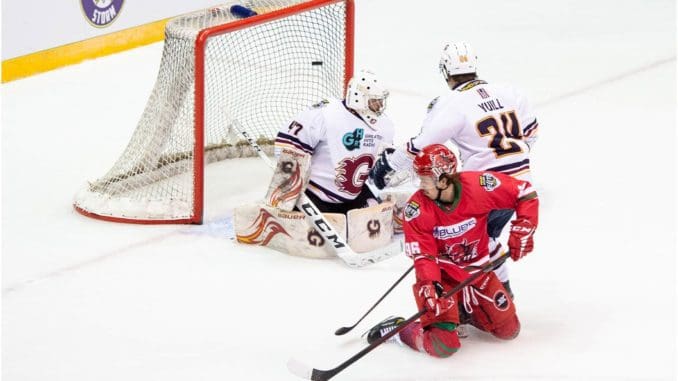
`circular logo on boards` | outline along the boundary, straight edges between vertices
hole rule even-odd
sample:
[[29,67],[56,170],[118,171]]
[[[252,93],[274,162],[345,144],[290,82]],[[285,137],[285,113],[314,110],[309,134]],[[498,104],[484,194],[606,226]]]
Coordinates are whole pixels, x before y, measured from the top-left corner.
[[90,24],[96,27],[106,27],[112,23],[116,19],[120,12],[123,5],[124,0],[80,0],[84,15]]

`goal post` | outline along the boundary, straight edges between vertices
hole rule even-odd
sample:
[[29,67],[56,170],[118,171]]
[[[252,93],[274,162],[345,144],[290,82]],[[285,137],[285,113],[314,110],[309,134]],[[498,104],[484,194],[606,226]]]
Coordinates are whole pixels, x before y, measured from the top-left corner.
[[103,177],[84,186],[75,196],[74,206],[77,211],[89,217],[118,222],[156,224],[203,223],[204,167],[210,163],[236,157],[256,156],[255,152],[231,126],[236,123],[270,151],[276,132],[298,112],[327,97],[341,98],[353,71],[354,0],[250,0],[237,3],[258,13],[250,17],[240,19],[231,13],[232,3],[192,13],[171,20],[166,24],[163,54],[156,83],[135,131],[122,155]]

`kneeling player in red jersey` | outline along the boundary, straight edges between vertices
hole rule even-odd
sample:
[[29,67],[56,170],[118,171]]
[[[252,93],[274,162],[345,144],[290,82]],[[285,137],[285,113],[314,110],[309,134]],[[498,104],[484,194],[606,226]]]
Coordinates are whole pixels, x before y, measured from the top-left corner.
[[[533,250],[533,236],[538,223],[538,197],[530,183],[500,173],[471,171],[456,173],[457,159],[445,145],[435,144],[424,148],[414,159],[414,168],[421,182],[420,189],[410,199],[404,211],[405,219],[404,226],[406,254],[414,260],[416,279],[413,289],[418,309],[426,309],[427,313],[396,335],[395,339],[418,351],[437,357],[449,357],[461,347],[456,328],[460,323],[459,308],[469,316],[470,324],[501,339],[513,339],[519,334],[520,324],[514,305],[506,290],[493,272],[483,276],[452,297],[440,298],[442,294],[463,281],[489,261],[487,223],[489,212],[499,209],[515,209],[517,217],[512,223],[508,244],[511,257],[515,262]],[[368,341],[373,342],[398,326],[404,318],[388,318],[369,330]]]

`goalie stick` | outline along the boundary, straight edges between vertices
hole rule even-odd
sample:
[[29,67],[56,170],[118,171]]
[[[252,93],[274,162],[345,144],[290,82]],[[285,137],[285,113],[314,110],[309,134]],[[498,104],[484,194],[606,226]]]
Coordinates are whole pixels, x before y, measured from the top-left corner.
[[[298,209],[304,213],[309,224],[315,228],[325,239],[336,255],[340,258],[349,266],[354,268],[358,268],[387,259],[403,252],[402,240],[396,240],[384,247],[373,250],[368,252],[360,253],[355,252],[327,220],[312,201],[302,192],[297,202]],[[241,127],[238,121],[233,121],[230,126],[242,135],[269,167],[275,169],[276,165],[265,153],[252,137]]]
[[[403,322],[390,332],[375,341],[350,358],[334,368],[326,370],[312,368],[293,358],[289,359],[287,365],[289,371],[299,377],[314,381],[325,381],[330,379],[386,341],[400,332],[407,326],[415,321],[427,312],[427,309],[422,309]],[[510,255],[507,251],[494,260],[488,263],[471,275],[465,280],[442,295],[441,298],[446,298],[452,296],[476,280],[481,276],[492,271],[503,263]]]

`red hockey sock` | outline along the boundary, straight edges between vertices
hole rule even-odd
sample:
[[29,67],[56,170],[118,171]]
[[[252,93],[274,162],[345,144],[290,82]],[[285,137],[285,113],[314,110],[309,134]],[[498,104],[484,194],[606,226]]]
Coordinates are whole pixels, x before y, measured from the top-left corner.
[[423,330],[420,322],[416,322],[411,324],[399,333],[401,341],[413,349],[418,351],[427,353],[432,356],[442,358],[448,357],[455,353],[461,346],[456,330],[456,324],[452,323],[435,323]]

